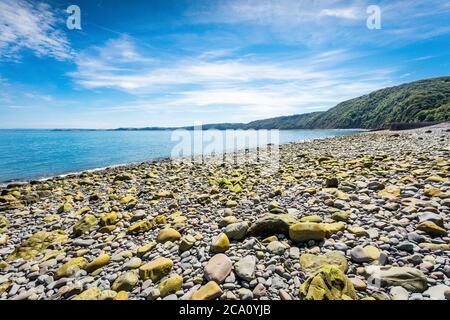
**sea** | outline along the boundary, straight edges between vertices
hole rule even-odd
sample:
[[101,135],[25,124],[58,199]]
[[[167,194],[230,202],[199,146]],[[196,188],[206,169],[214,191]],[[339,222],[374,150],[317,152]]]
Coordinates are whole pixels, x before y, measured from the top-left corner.
[[0,130],[0,181],[1,185],[14,181],[25,181],[41,179],[88,170],[106,168],[111,166],[150,161],[171,157],[181,157],[206,153],[222,153],[237,149],[254,148],[263,144],[283,144],[343,135],[358,134],[361,130],[289,130],[271,131],[261,130],[253,131],[249,130],[225,131],[214,130],[200,131],[170,130],[138,131],[92,130],[7,130]]

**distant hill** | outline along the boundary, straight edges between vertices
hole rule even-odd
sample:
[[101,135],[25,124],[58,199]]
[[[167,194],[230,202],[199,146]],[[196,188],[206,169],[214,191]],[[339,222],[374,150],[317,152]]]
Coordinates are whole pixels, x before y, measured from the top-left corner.
[[[441,122],[450,121],[450,77],[441,77],[417,81],[379,90],[369,94],[343,102],[325,112],[319,112],[280,117],[255,121],[246,124],[242,123],[204,124],[203,129],[292,129],[374,129],[387,128],[393,123],[404,123]],[[116,130],[168,130],[176,128],[159,128],[153,127],[140,129],[122,128]],[[190,130],[194,127],[185,127],[184,129]]]
[[385,128],[396,122],[407,123],[430,122],[439,122],[450,121],[450,76],[418,81],[388,88],[382,89],[360,97],[343,102],[328,111],[282,117],[251,122],[245,127],[257,129],[328,129],[333,128],[338,129],[355,128],[374,129]]

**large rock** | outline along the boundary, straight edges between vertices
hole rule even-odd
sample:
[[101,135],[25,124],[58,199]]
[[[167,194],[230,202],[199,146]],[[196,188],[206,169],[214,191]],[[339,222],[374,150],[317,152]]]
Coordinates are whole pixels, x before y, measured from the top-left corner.
[[241,222],[239,223],[235,223],[227,225],[224,232],[228,237],[231,240],[240,240],[244,239],[247,233],[249,226],[247,222]]
[[164,243],[168,241],[170,241],[174,242],[180,240],[181,236],[181,234],[176,230],[172,228],[166,228],[162,230],[161,230],[158,235],[157,238],[157,242]]
[[112,213],[108,213],[101,216],[100,221],[101,226],[109,226],[113,225],[117,222],[118,218],[118,216],[116,212],[110,212]]
[[291,225],[289,229],[289,236],[292,241],[296,242],[300,242],[312,240],[323,240],[326,236],[326,231],[322,224],[314,223],[296,223],[298,224]]
[[73,298],[72,300],[98,300],[99,296],[101,295],[101,291],[100,289],[96,287],[92,287],[82,292]]
[[404,288],[400,286],[396,286],[391,288],[390,293],[392,300],[400,300],[405,301],[403,300],[408,300],[409,296],[409,292]]
[[222,295],[223,292],[219,285],[214,281],[211,281],[192,294],[191,299],[192,300],[212,300]]
[[430,221],[441,227],[443,227],[443,217],[439,215],[432,212],[425,212],[423,213],[418,215],[419,223],[424,223],[422,222]]
[[205,278],[209,281],[214,281],[221,284],[230,273],[232,269],[232,261],[224,254],[220,253],[212,257],[209,261],[205,267]]
[[76,273],[81,270],[85,268],[88,263],[86,259],[82,257],[78,257],[78,258],[71,259],[58,269],[55,274],[55,279],[57,279],[71,277]]
[[287,248],[287,246],[281,242],[277,241],[272,241],[267,245],[267,249],[270,253],[278,255],[283,255]]
[[80,236],[85,233],[88,232],[94,227],[98,225],[98,220],[95,216],[88,214],[87,214],[77,222],[73,227],[73,235],[76,236]]
[[340,221],[341,222],[327,223],[322,225],[325,230],[326,236],[328,237],[339,232],[343,232],[346,228],[346,226],[344,222]]
[[251,255],[248,255],[241,259],[235,264],[234,268],[237,276],[242,279],[248,281],[252,281],[255,277],[256,257]]
[[88,272],[92,272],[106,265],[110,262],[110,256],[107,254],[101,254],[100,256],[95,259],[86,266],[86,271]]
[[179,250],[182,252],[189,250],[193,247],[196,241],[195,237],[191,235],[186,235],[181,238],[179,246]]
[[358,263],[371,262],[379,259],[381,253],[380,253],[379,249],[371,245],[369,245],[364,247],[360,246],[357,246],[352,249],[350,253],[352,261]]
[[277,234],[282,234],[289,235],[289,227],[297,223],[297,219],[293,216],[289,214],[266,214],[266,215],[254,222],[249,229],[249,234],[255,236],[269,236]]
[[139,281],[139,278],[136,272],[132,271],[129,271],[119,276],[114,282],[111,288],[113,290],[117,292],[122,291],[131,291]]
[[441,285],[436,285],[427,289],[423,294],[424,295],[429,295],[431,300],[446,300],[445,293],[446,291],[450,290],[450,287],[445,285],[439,284]]
[[357,299],[356,293],[352,283],[345,275],[339,267],[334,265],[326,265],[319,269],[317,273],[311,276],[301,285],[300,290],[301,299],[309,300],[342,300]]
[[306,272],[310,276],[311,276],[318,272],[323,266],[328,265],[334,265],[338,267],[342,271],[345,273],[348,271],[348,263],[345,255],[338,251],[331,251],[324,254],[325,255],[302,254],[300,257],[300,266],[302,270]]
[[47,248],[51,244],[56,244],[65,242],[67,240],[67,236],[65,232],[60,230],[55,230],[50,232],[44,231],[40,231],[36,233],[29,238],[22,242],[8,258],[7,261],[12,261],[21,258],[28,260],[33,259],[38,254]]
[[162,280],[158,287],[160,292],[160,297],[165,297],[171,294],[174,294],[181,289],[183,282],[183,278],[179,275],[174,275]]
[[216,253],[222,253],[228,250],[230,246],[230,242],[226,234],[224,233],[222,233],[217,236],[218,237],[213,238],[210,248],[211,252]]
[[160,280],[164,277],[168,275],[172,269],[173,265],[173,260],[166,258],[158,258],[143,265],[139,269],[139,273],[140,277],[143,281],[150,279],[154,282],[156,282]]
[[447,230],[439,226],[433,222],[431,221],[425,221],[417,225],[417,230],[423,231],[432,236],[447,236]]
[[154,223],[152,220],[142,220],[144,221],[140,221],[132,225],[127,229],[127,233],[134,235],[141,234],[139,233],[144,233],[148,231],[152,228],[153,228],[155,224]]
[[423,292],[427,287],[427,281],[426,277],[423,272],[417,269],[409,267],[397,267],[387,266],[383,267],[377,266],[369,266],[364,269],[369,279],[368,283],[374,283],[375,285],[388,286],[401,286],[411,292]]

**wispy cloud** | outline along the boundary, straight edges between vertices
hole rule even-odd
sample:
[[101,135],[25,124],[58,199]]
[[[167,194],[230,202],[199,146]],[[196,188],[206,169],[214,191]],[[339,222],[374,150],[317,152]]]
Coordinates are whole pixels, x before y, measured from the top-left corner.
[[61,20],[48,4],[40,2],[30,2],[26,0],[0,0],[0,56],[2,59],[15,60],[19,61],[22,49],[30,49],[37,57],[48,56],[60,60],[65,60],[70,58],[72,54],[68,39],[59,26],[61,22]]
[[140,53],[134,42],[125,36],[83,53],[77,60],[77,70],[69,74],[80,87],[95,90],[114,89],[128,93],[135,97],[137,102],[113,107],[114,112],[139,109],[152,111],[165,109],[178,110],[203,110],[203,112],[223,112],[224,108],[232,108],[234,117],[239,117],[250,120],[255,118],[292,113],[301,113],[330,107],[343,100],[360,95],[389,84],[391,75],[394,70],[389,69],[361,71],[350,67],[345,68],[340,65],[354,58],[355,54],[341,49],[323,52],[301,59],[294,57],[234,55],[232,50],[222,51],[218,54],[202,54],[190,57],[181,56],[170,60],[170,64],[164,62],[165,59],[145,59]]
[[[243,24],[259,26],[259,29],[253,29],[250,37],[246,38],[247,41],[261,41],[261,37],[265,37],[268,42],[278,39],[279,41],[305,44],[309,46],[325,45],[338,43],[347,45],[364,43],[381,46],[394,43],[432,38],[450,32],[446,26],[435,30],[436,19],[448,21],[450,10],[447,0],[412,0],[408,1],[398,0],[384,0],[380,1],[360,0],[302,0],[271,0],[267,1],[249,0],[225,0],[217,2],[199,1],[200,4],[191,8],[186,15],[193,23],[204,24],[212,24],[217,23],[229,25]],[[381,8],[383,32],[372,32],[366,28],[366,20],[369,16],[367,9],[371,5],[377,5]],[[260,30],[260,38],[253,35]]]

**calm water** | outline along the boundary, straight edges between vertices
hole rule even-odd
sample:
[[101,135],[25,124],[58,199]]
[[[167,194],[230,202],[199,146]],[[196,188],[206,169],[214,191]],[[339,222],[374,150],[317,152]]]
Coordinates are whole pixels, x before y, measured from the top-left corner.
[[[85,170],[105,167],[113,165],[152,160],[171,156],[173,148],[180,143],[176,139],[172,140],[172,131],[62,131],[40,130],[0,130],[0,182],[15,180],[24,180],[41,178]],[[353,134],[359,132],[355,130],[287,130],[279,132],[279,143],[285,143],[341,135]],[[238,148],[251,147],[256,147],[257,142],[244,143],[238,143]],[[192,153],[198,153],[198,146],[202,144],[200,140],[196,140]],[[209,144],[204,142],[203,145]]]

